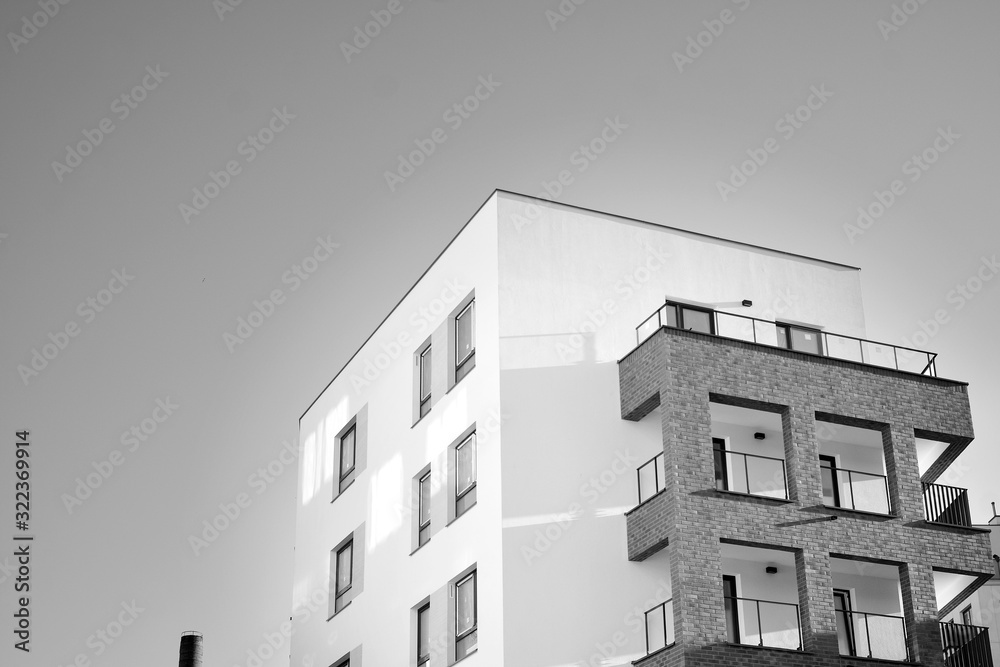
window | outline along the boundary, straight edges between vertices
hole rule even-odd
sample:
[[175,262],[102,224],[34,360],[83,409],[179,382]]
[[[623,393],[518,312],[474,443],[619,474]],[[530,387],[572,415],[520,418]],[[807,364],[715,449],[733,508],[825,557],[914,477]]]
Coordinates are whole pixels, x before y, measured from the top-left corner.
[[972,615],[972,608],[970,604],[961,611],[962,625],[974,625]]
[[714,330],[712,319],[712,312],[708,310],[671,302],[667,302],[666,306],[667,326],[713,334]]
[[477,471],[476,437],[474,431],[456,447],[455,452],[456,469],[455,504],[455,514],[456,518],[461,515],[476,503]]
[[819,454],[820,461],[823,495],[825,505],[836,507],[840,507],[839,483],[835,456]]
[[475,301],[471,301],[455,318],[455,382],[461,380],[475,365]]
[[339,490],[342,494],[354,479],[356,450],[356,425],[352,425],[340,438],[340,465]]
[[430,344],[420,353],[419,360],[419,413],[420,417],[424,416],[430,411],[431,405],[431,373],[432,351]]
[[430,659],[430,604],[426,602],[417,612],[416,655],[418,667],[429,663]]
[[728,490],[728,468],[726,454],[726,444],[723,438],[712,437],[712,439],[715,462],[715,476],[716,488],[719,490]]
[[326,475],[332,479],[332,501],[334,501],[350,487],[366,469],[367,460],[366,445],[368,428],[367,405],[363,405],[357,413],[343,424],[329,423],[324,430],[323,446],[332,450],[326,464],[330,468]]
[[349,601],[347,595],[352,587],[353,573],[353,539],[351,539],[336,552],[336,566],[335,613],[344,608]]
[[818,329],[814,329],[786,324],[776,324],[777,340],[779,347],[820,355],[823,354],[821,339],[821,333]]
[[423,545],[430,539],[431,509],[431,474],[429,470],[418,480],[418,547]]
[[475,570],[457,582],[455,589],[455,659],[459,660],[467,656],[477,648],[477,575]]
[[727,641],[731,643],[740,643],[740,633],[738,607],[738,600],[736,578],[734,575],[723,575],[723,583],[724,605],[727,629]]
[[857,655],[854,637],[854,622],[850,590],[840,589],[833,589],[837,626],[837,635],[840,655],[853,656]]

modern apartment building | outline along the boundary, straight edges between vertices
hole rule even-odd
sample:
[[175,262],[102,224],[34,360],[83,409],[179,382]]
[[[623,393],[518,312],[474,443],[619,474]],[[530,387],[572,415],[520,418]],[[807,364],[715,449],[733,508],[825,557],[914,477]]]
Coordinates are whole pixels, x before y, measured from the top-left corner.
[[940,620],[995,573],[986,530],[972,526],[964,490],[936,483],[974,437],[966,384],[936,376],[935,355],[867,340],[858,268],[499,191],[485,203],[300,418],[301,447],[296,534],[292,666],[560,667],[572,665],[862,665],[913,662],[926,665],[972,665],[963,646],[948,648]]

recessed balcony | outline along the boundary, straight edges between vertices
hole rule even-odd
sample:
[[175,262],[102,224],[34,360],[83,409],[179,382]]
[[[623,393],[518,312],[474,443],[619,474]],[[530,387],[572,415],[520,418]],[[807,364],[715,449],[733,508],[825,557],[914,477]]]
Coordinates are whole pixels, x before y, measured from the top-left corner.
[[831,558],[834,603],[839,651],[844,656],[900,661],[910,661],[905,621],[903,617],[902,601],[898,566],[838,558]]
[[936,376],[935,353],[833,333],[792,324],[787,324],[672,302],[668,302],[636,327],[636,340],[638,345],[660,328],[667,327],[696,331],[707,334],[822,356],[930,376]]

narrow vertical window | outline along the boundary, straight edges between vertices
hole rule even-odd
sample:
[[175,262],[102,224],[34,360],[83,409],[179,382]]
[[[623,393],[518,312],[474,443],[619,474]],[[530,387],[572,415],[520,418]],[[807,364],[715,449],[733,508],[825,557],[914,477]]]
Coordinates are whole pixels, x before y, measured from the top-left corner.
[[431,497],[431,473],[429,471],[419,479],[418,486],[418,546],[424,545],[429,539],[430,535],[431,513],[430,503]]
[[477,647],[477,585],[476,572],[474,571],[457,583],[455,595],[456,612],[455,616],[456,622],[455,635],[456,643],[455,660],[463,658],[470,654]]
[[430,657],[430,632],[429,628],[430,622],[430,604],[428,603],[420,608],[417,613],[417,631],[416,654],[418,667],[429,663]]
[[345,606],[348,601],[345,597],[352,585],[353,553],[353,540],[346,543],[336,554],[336,585],[335,612],[339,611]]
[[455,516],[459,516],[476,503],[477,469],[476,437],[474,432],[469,437],[456,447],[456,494],[455,499],[456,503]]
[[456,343],[455,358],[455,382],[461,380],[475,365],[475,301],[472,301],[455,317],[455,339]]
[[739,624],[738,604],[739,600],[737,593],[736,577],[732,575],[723,575],[723,583],[724,605],[727,629],[727,641],[731,643],[740,643],[741,639]]
[[429,412],[431,405],[431,372],[432,350],[429,344],[421,353],[419,359],[419,386],[420,416],[423,417]]
[[821,476],[824,504],[828,506],[840,507],[839,480],[839,476],[837,470],[836,459],[834,456],[821,454],[819,457],[821,469]]
[[355,469],[356,441],[356,427],[352,426],[340,439],[340,464],[339,487],[340,492],[343,492],[353,479],[353,473]]

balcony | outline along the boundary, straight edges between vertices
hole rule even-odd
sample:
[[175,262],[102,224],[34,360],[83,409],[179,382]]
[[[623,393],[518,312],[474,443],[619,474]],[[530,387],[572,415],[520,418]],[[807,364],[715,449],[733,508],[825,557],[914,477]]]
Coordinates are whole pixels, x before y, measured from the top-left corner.
[[951,623],[941,623],[940,628],[942,645],[946,667],[993,667],[993,662],[988,632],[988,628],[984,627]]
[[773,498],[788,499],[786,474],[783,459],[772,457],[725,450],[716,446],[714,450],[715,461],[716,485],[718,490]]
[[639,504],[641,504],[664,489],[663,478],[663,453],[661,452],[637,468],[637,483]]
[[886,515],[890,514],[887,476],[882,474],[822,466],[824,501],[827,506]]
[[731,313],[685,306],[668,302],[636,327],[637,345],[663,326],[699,331],[713,335],[823,356],[930,376],[936,376],[935,362],[937,354],[929,352],[791,325],[784,325],[771,321]]
[[923,483],[923,494],[925,517],[928,522],[968,527],[972,527],[972,523],[967,490],[962,488],[936,484]]
[[763,647],[801,650],[802,646],[798,604],[725,596],[728,640],[733,643]]
[[847,656],[899,661],[909,661],[909,653],[907,645],[904,619],[898,616],[840,609],[836,609],[837,633],[841,655]]
[[673,619],[673,604],[671,598],[645,612],[646,653],[648,655],[673,645],[675,641]]

